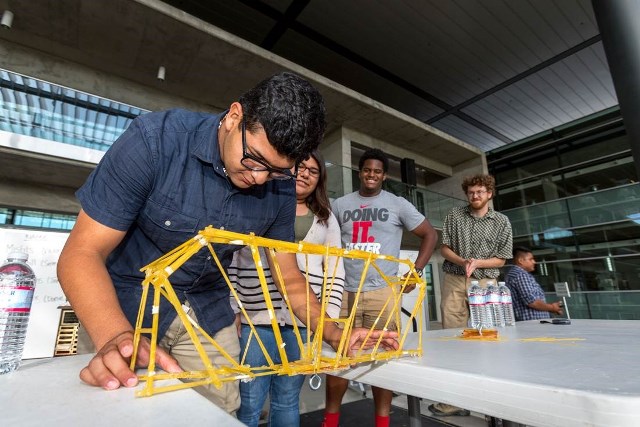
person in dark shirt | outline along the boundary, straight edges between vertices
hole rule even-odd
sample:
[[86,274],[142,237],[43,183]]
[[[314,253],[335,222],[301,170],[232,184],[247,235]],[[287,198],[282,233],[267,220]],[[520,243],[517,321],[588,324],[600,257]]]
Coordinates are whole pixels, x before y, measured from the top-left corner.
[[[129,360],[133,352],[133,331],[141,296],[143,275],[139,269],[183,243],[207,226],[288,241],[294,238],[296,165],[307,158],[322,140],[325,126],[325,110],[321,95],[309,82],[292,73],[283,72],[266,79],[231,104],[228,110],[216,115],[177,110],[150,113],[137,117],[107,152],[95,170],[76,194],[82,208],[58,261],[58,277],[62,288],[98,352],[79,375],[84,382],[110,390],[138,385],[138,378],[129,368]],[[234,314],[229,304],[229,290],[221,273],[206,251],[199,251],[172,275],[172,285],[185,309],[231,357],[238,357],[239,347]],[[171,373],[201,368],[202,361],[174,312],[166,310],[168,302],[162,301],[159,312],[166,313],[159,326],[160,341],[155,361],[159,368]],[[298,269],[295,254],[279,254],[277,257],[294,311],[306,305],[306,282]],[[228,382],[219,390],[213,385],[196,389],[231,414],[239,407],[238,382]],[[215,250],[225,269],[230,265],[236,245],[223,245]],[[342,332],[332,324],[324,328],[324,340],[336,347]],[[208,340],[201,339],[209,357],[215,365],[226,360]],[[144,338],[138,350],[138,360],[147,366],[150,343]],[[311,330],[315,329],[321,306],[312,301]],[[145,311],[145,325],[149,325],[152,307],[150,300]],[[367,332],[351,334],[353,346]],[[396,347],[391,337],[386,343]]]
[[563,312],[560,301],[552,303],[547,303],[543,289],[538,283],[532,273],[535,269],[535,259],[533,253],[528,248],[522,247],[516,247],[513,251],[513,265],[507,274],[505,281],[506,286],[510,289],[514,311],[516,321],[521,321],[539,319],[547,319],[551,317],[550,313],[561,315]]

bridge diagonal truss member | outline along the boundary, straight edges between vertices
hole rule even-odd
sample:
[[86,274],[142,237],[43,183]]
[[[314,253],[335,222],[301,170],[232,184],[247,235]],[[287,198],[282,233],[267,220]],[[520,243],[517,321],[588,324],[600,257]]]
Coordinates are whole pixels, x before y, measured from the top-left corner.
[[[264,238],[250,234],[243,234],[207,227],[188,241],[141,269],[146,274],[142,284],[143,290],[134,335],[134,353],[131,360],[131,369],[135,369],[140,338],[144,335],[150,338],[149,366],[146,374],[140,374],[140,380],[145,382],[144,387],[137,392],[137,396],[149,396],[159,393],[210,384],[220,387],[224,381],[250,380],[258,376],[311,374],[345,369],[355,364],[374,361],[382,361],[407,356],[418,356],[422,354],[422,326],[424,322],[422,306],[426,291],[426,282],[417,274],[413,263],[409,260],[357,250],[348,250],[303,242],[293,243]],[[363,269],[357,294],[361,292],[368,271],[373,268],[382,276],[392,291],[369,334],[375,329],[387,329],[389,322],[394,320],[398,328],[399,349],[392,351],[384,350],[381,337],[372,349],[348,349],[348,339],[358,305],[353,306],[347,318],[332,319],[324,316],[335,279],[336,271],[324,271],[324,281],[319,301],[322,307],[322,313],[315,332],[303,340],[296,322],[293,326],[302,358],[294,361],[287,358],[277,318],[260,258],[260,250],[265,250],[272,257],[274,270],[272,274],[282,280],[282,273],[274,255],[278,253],[289,253],[363,260]],[[263,366],[250,366],[244,363],[246,349],[240,349],[240,360],[235,360],[212,338],[201,327],[184,309],[171,284],[171,275],[200,250],[209,250],[212,260],[220,270],[242,314],[246,318],[251,330],[248,346],[255,339],[268,362]],[[282,363],[275,364],[260,339],[215,251],[215,244],[246,246],[251,248],[256,268]],[[155,358],[159,338],[158,331],[161,298],[165,298],[176,312],[202,361],[202,370],[169,373],[156,371]],[[416,285],[417,299],[405,324],[410,325],[417,322],[417,348],[404,348],[410,328],[402,329],[401,306],[403,290],[410,285]],[[336,351],[323,348],[322,336],[325,322],[334,322],[342,325],[344,333]],[[409,272],[401,276],[385,276],[379,266],[379,262],[393,262],[406,265]],[[216,365],[210,360],[201,344],[201,340],[207,341],[217,348],[228,362],[225,366]],[[144,310],[149,298],[153,298],[151,327],[143,327]],[[292,319],[296,318],[289,303],[285,282],[281,295]],[[391,315],[384,324],[380,320],[387,307],[391,307]],[[312,291],[307,277],[307,299],[316,297]],[[173,381],[168,385],[155,383],[166,379],[178,379],[183,381]],[[307,315],[303,322],[309,323],[309,305],[307,302]],[[325,261],[324,266],[332,264]]]

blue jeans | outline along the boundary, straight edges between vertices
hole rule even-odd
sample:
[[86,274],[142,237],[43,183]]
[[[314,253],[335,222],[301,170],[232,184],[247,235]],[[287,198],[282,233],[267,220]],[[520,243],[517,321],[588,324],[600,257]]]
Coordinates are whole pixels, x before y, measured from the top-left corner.
[[[240,389],[241,403],[236,417],[249,427],[258,427],[259,418],[267,396],[270,395],[270,405],[268,425],[272,427],[299,427],[299,398],[300,390],[305,379],[304,375],[289,376],[285,375],[267,375],[256,377],[248,382],[240,382]],[[281,360],[271,326],[256,326],[256,330],[274,364],[280,364]],[[288,360],[293,361],[300,359],[300,353],[293,327],[285,326],[280,329]],[[252,337],[244,363],[253,366],[265,366],[267,362],[255,337]],[[240,342],[240,356],[242,359],[251,331],[249,326],[242,324]],[[299,328],[303,342],[306,342],[306,328]]]

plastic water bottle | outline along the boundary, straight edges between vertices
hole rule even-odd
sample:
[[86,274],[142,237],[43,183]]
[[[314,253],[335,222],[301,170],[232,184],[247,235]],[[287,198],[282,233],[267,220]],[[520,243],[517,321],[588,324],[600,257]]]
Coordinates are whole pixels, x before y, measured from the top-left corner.
[[505,282],[499,282],[499,286],[500,298],[502,309],[504,322],[505,326],[515,326],[515,318],[510,289],[506,286]]
[[29,255],[21,252],[13,252],[8,255],[7,260],[0,268],[0,375],[17,369],[20,365],[24,346],[36,280],[33,271],[26,263]]
[[472,281],[467,293],[470,310],[470,327],[479,329],[480,327],[484,327],[485,311],[485,300],[484,289],[480,287],[479,282],[475,280]]
[[487,327],[504,327],[504,321],[501,304],[500,295],[498,288],[494,282],[488,282],[486,291],[487,313],[487,323],[492,325]]

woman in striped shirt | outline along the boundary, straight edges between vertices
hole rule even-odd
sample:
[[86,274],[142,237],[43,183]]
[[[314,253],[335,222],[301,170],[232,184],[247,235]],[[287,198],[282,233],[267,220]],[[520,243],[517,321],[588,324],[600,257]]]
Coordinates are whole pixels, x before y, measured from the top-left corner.
[[[327,171],[324,162],[319,152],[315,151],[308,160],[299,163],[296,181],[296,194],[297,202],[295,228],[295,240],[328,246],[341,247],[340,228],[332,212],[326,192]],[[268,419],[269,426],[299,426],[299,393],[304,381],[304,375],[291,376],[283,375],[256,376],[252,381],[240,383],[241,405],[237,415],[239,420],[250,427],[258,425],[264,403],[270,392],[270,407]],[[269,315],[250,248],[246,247],[237,252],[229,272],[229,277],[234,284],[240,301],[274,363],[281,363]],[[344,270],[342,259],[313,255],[297,254],[298,266],[304,274],[317,298],[321,296],[325,268],[329,278],[336,272],[335,281],[327,280],[329,298],[326,308],[327,316],[334,318],[339,316],[344,285]],[[262,261],[271,299],[275,309],[288,360],[292,361],[300,359],[299,348],[289,311],[274,283],[264,253]],[[246,318],[239,312],[241,356],[248,342],[250,346],[243,363],[253,366],[266,366],[267,362],[260,347],[255,339],[249,340],[251,329]],[[306,343],[306,329],[301,321],[297,320],[302,340]],[[231,304],[237,312],[237,302],[232,296]]]

